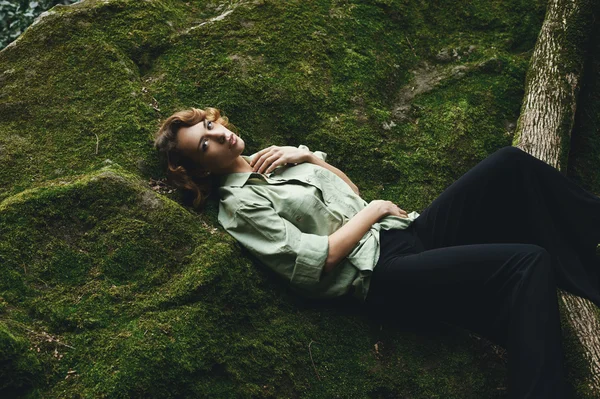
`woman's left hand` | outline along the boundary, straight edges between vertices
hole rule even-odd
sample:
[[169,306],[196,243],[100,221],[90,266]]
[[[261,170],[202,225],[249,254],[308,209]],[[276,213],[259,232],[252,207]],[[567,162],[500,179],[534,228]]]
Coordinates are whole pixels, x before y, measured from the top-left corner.
[[277,146],[271,146],[256,153],[250,164],[253,168],[253,171],[259,173],[269,173],[275,169],[276,167],[290,163],[302,163],[306,161],[311,154],[309,151],[290,146],[285,146],[281,147]]

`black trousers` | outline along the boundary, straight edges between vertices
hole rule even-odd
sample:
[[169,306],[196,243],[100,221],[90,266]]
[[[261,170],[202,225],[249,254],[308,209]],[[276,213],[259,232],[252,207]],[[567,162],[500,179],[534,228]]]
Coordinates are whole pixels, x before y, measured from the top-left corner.
[[561,331],[556,286],[587,299],[600,306],[600,263],[594,251],[600,240],[600,199],[586,191],[552,167],[515,147],[504,147],[486,158],[450,186],[424,210],[407,230],[380,231],[381,255],[372,275],[367,305],[389,317],[400,317],[419,314],[431,319],[446,321],[472,330],[505,347],[508,353],[508,389],[510,398],[565,398],[565,388]]

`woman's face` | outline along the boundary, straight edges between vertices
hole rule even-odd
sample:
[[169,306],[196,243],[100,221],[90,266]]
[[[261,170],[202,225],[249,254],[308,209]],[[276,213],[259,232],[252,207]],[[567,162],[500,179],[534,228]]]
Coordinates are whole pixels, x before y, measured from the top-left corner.
[[204,169],[216,174],[228,173],[234,162],[241,154],[245,147],[244,141],[232,132],[222,125],[218,123],[205,120],[193,126],[180,128],[177,134],[177,148],[181,150],[183,155],[191,159]]

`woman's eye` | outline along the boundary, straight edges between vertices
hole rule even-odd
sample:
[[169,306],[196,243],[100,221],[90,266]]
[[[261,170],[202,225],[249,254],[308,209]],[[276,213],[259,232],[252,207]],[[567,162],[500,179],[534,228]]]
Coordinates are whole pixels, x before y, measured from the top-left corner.
[[203,151],[206,151],[207,145],[207,141],[208,140],[204,139],[201,147]]
[[208,130],[212,130],[213,126],[213,122],[212,121],[208,121],[206,125]]

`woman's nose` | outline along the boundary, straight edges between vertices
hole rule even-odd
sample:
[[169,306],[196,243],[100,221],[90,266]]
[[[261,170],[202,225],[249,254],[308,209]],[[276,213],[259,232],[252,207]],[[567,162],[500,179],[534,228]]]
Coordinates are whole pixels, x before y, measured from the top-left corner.
[[226,141],[226,137],[225,132],[216,132],[212,131],[214,132],[208,132],[209,137],[218,142],[223,143]]

